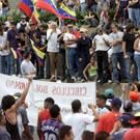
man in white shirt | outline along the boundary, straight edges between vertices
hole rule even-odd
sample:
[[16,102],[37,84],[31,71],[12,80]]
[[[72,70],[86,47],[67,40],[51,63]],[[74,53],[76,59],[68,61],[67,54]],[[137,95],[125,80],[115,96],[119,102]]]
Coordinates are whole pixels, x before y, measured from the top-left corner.
[[58,28],[57,30],[57,26],[55,22],[51,22],[50,28],[47,30],[47,38],[48,42],[47,47],[47,52],[49,53],[50,61],[51,78],[50,80],[52,81],[56,81],[57,79],[56,75],[56,71],[58,68],[58,62],[59,56],[58,58],[59,50],[59,43],[58,38],[61,33],[61,32]]
[[111,82],[111,76],[109,68],[108,55],[108,51],[110,47],[109,38],[109,36],[105,33],[103,28],[101,26],[98,30],[98,33],[94,38],[92,42],[93,46],[93,50],[94,48],[96,53],[97,59],[97,63],[98,71],[97,69],[98,75],[98,81],[96,82],[103,82],[101,83],[107,82]]
[[[110,41],[112,48],[113,52],[112,57],[113,75],[113,82],[117,83],[121,82],[118,80],[120,80],[120,76],[121,74],[121,79],[122,79],[126,78],[125,63],[123,52],[122,44],[123,38],[123,34],[124,36],[123,32],[119,31],[117,25],[113,23],[111,25],[112,32],[109,36]],[[119,63],[120,71],[119,73],[118,65]]]
[[81,109],[82,107],[81,108],[81,104],[80,100],[74,100],[71,105],[72,107],[72,111],[73,113],[68,116],[67,115],[64,119],[64,123],[67,125],[70,125],[72,128],[72,130],[74,134],[74,140],[81,140],[82,138],[81,139],[82,134],[86,128],[86,127],[88,124],[92,124],[94,120],[94,117],[87,114],[82,113]]
[[24,57],[24,59],[21,64],[21,71],[22,77],[28,77],[26,78],[31,77],[35,77],[36,73],[36,69],[30,60],[31,59],[31,55],[30,52],[25,52]]
[[68,72],[70,76],[71,79],[75,81],[74,82],[76,81],[76,77],[78,76],[79,64],[78,57],[77,42],[77,38],[75,34],[73,33],[75,32],[73,28],[73,25],[69,25],[67,26],[68,28],[68,32],[64,34],[63,38],[66,48],[66,57]]
[[1,60],[0,58],[1,62],[1,73],[9,75],[10,73],[10,51],[8,47],[7,46],[7,34],[1,26],[0,29],[0,54]]

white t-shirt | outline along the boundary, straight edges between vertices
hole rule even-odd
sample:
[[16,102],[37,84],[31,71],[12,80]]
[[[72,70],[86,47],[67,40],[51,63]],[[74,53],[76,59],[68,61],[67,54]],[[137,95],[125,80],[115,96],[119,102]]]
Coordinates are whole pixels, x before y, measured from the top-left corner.
[[7,33],[5,31],[4,34],[1,36],[0,34],[0,48],[3,48],[4,46],[5,49],[1,51],[0,50],[0,55],[3,56],[5,56],[10,54],[10,52],[9,47],[8,49],[6,45],[7,41]]
[[106,34],[102,34],[104,35],[96,35],[93,40],[92,43],[94,44],[95,42],[96,46],[96,50],[94,51],[107,51],[109,48],[109,46],[107,46],[104,40],[105,39],[107,41],[109,41],[109,36]]
[[74,113],[72,114],[71,114],[67,116],[64,118],[64,122],[66,125],[70,125],[72,128],[74,135],[74,140],[81,140],[81,138],[83,131],[87,128],[85,127],[89,124],[92,124],[94,119],[94,117],[87,114],[79,113]]
[[35,72],[36,70],[36,69],[32,63],[31,61],[23,60],[21,64],[21,72],[23,77],[26,77],[27,75],[31,75],[30,74]]
[[48,29],[47,32],[47,38],[48,42],[47,49],[48,52],[52,52],[56,53],[59,52],[59,47],[58,36],[61,32],[59,29],[55,30],[57,31],[52,33],[52,29]]
[[[74,35],[70,33],[65,33],[63,37],[63,39],[65,42],[69,40],[76,39],[75,35]],[[74,43],[70,45],[67,45],[67,48],[76,48],[78,46],[76,45],[78,44]]]

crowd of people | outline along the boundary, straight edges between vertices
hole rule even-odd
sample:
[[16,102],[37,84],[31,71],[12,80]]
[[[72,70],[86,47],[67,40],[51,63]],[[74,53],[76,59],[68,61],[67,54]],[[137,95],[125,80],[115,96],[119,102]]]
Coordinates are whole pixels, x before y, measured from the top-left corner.
[[[140,136],[140,93],[139,95],[140,89],[140,84],[134,84],[129,91],[129,98],[124,100],[123,98],[123,94],[126,94],[126,89],[123,88],[121,97],[116,97],[114,93],[113,89],[110,88],[101,93],[97,93],[97,101],[96,105],[92,103],[89,103],[88,108],[91,110],[85,109],[87,110],[83,109],[82,102],[78,99],[73,100],[71,103],[71,113],[65,114],[65,116],[61,116],[61,106],[55,103],[55,100],[51,97],[47,97],[44,101],[44,108],[40,109],[38,116],[37,122],[37,130],[38,138],[34,136],[34,126],[30,126],[26,109],[29,106],[25,103],[25,99],[28,93],[32,79],[28,78],[29,80],[26,87],[22,93],[17,93],[13,95],[6,95],[2,98],[0,112],[0,140],[31,140],[35,139],[36,140],[39,138],[39,140],[138,140]],[[91,124],[97,124],[94,126],[92,125],[92,128],[88,129],[86,127]]]
[[[140,34],[139,27],[139,22],[133,18],[139,14],[134,15],[138,8],[139,10],[139,2],[135,1],[134,3],[127,1],[116,1],[116,4],[111,1],[104,1],[100,0],[100,1],[90,3],[90,1],[80,1],[80,6],[81,12],[85,13],[87,9],[90,12],[84,18],[85,24],[89,25],[88,28],[83,26],[78,27],[74,24],[64,24],[59,27],[55,21],[50,21],[44,24],[43,20],[39,23],[31,21],[28,21],[26,16],[22,14],[20,22],[15,23],[12,16],[8,16],[6,22],[1,22],[0,31],[0,72],[4,74],[11,75],[16,75],[22,77],[27,77],[31,75],[36,79],[49,79],[54,82],[58,80],[71,82],[82,81],[80,82],[91,81],[96,81],[100,83],[112,82],[116,83],[123,82],[127,82],[131,84],[135,81],[140,82],[140,49],[139,38]],[[114,21],[111,21],[109,14],[109,8],[113,8],[114,4],[116,9],[114,17]],[[69,7],[73,8],[78,5],[67,2],[65,2]],[[45,56],[42,61],[37,55],[44,52]],[[88,34],[90,27],[95,27],[91,35]],[[36,49],[40,52],[36,52],[35,48]],[[124,6],[122,9],[122,5]],[[126,14],[124,14],[124,10]]]

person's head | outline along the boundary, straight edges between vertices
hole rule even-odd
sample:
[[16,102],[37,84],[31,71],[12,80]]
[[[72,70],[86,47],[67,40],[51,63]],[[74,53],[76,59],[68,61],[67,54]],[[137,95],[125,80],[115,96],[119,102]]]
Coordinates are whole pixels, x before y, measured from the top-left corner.
[[121,127],[126,128],[132,127],[131,126],[130,121],[133,116],[133,115],[126,113],[125,113],[121,115],[118,119],[121,125]]
[[9,109],[14,105],[16,101],[14,97],[11,95],[7,95],[3,97],[2,100],[2,105],[1,103],[3,111],[5,111]]
[[24,22],[26,22],[26,16],[24,15],[21,16],[21,21]]
[[51,118],[58,118],[60,114],[60,110],[59,106],[55,104],[56,105],[54,105],[50,108],[50,112]]
[[116,33],[118,31],[118,27],[116,23],[112,23],[111,25],[111,29],[113,33]]
[[46,108],[50,109],[54,104],[55,103],[53,98],[49,97],[45,99],[44,102],[44,108],[45,108],[48,109]]
[[50,24],[50,28],[54,30],[56,30],[57,26],[56,22],[51,22]]
[[135,127],[136,126],[140,127],[140,112],[136,112],[138,113],[135,113],[133,117],[130,121],[130,124]]
[[102,131],[103,132],[98,132],[95,136],[95,140],[110,140],[110,136],[109,133]]
[[68,32],[73,32],[74,29],[72,24],[70,24],[67,26]]
[[95,58],[96,57],[92,57],[90,58],[90,62],[93,66],[94,65],[96,61]]
[[105,90],[104,95],[105,95],[107,99],[111,99],[114,98],[114,93],[113,89],[109,88]]
[[87,29],[83,28],[81,28],[80,31],[81,37],[85,37],[87,35],[86,32],[87,34]]
[[130,24],[126,27],[126,31],[127,33],[134,32],[135,28],[136,27],[132,24]]
[[31,32],[32,31],[34,31],[37,27],[37,23],[33,22],[29,22]]
[[77,113],[81,111],[81,104],[80,100],[76,99],[78,100],[74,100],[71,104],[72,109],[73,113]]
[[114,111],[119,111],[121,107],[122,103],[120,99],[118,98],[113,98],[111,102],[111,109]]
[[74,136],[72,131],[72,127],[68,125],[65,125],[61,127],[59,131],[59,139],[62,140],[74,140]]
[[11,21],[10,24],[10,29],[15,29],[16,25],[17,24],[13,21]]
[[104,33],[104,29],[105,28],[101,27],[99,28],[98,29],[98,34],[101,35]]
[[99,94],[101,95],[97,95],[97,106],[100,107],[104,107],[106,105],[106,101],[107,99],[105,95]]
[[123,105],[123,108],[124,112],[132,112],[133,108],[133,105],[131,101],[125,101]]
[[94,132],[93,132],[86,130],[85,130],[82,135],[82,140],[94,140]]
[[130,91],[129,93],[129,97],[130,101],[134,102],[138,102],[140,98],[139,92],[135,91]]
[[31,53],[28,51],[27,50],[24,54],[24,59],[29,60],[31,59]]

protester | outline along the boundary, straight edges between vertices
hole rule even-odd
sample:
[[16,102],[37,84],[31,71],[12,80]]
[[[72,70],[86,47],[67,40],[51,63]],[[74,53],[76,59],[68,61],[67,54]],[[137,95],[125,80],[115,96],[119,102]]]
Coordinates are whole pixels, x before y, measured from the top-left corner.
[[11,95],[7,95],[2,98],[2,108],[4,112],[6,121],[6,128],[9,133],[10,133],[11,137],[12,140],[21,140],[20,131],[19,133],[18,124],[17,115],[18,117],[17,111],[20,106],[25,102],[25,99],[29,90],[30,84],[32,80],[30,79],[29,78],[28,83],[25,89],[21,95],[22,96],[18,99],[20,100],[15,101],[14,97]]
[[59,137],[59,131],[64,124],[62,123],[61,118],[60,110],[59,106],[55,104],[55,106],[54,104],[50,110],[50,112],[51,118],[49,119],[44,121],[41,126],[41,130],[43,133],[43,137],[42,135],[41,140],[52,139],[52,138],[54,139],[58,139]]
[[140,113],[138,112],[134,114],[134,118],[132,118],[130,122],[131,124],[132,126],[133,124],[133,128],[129,129],[124,135],[123,140],[129,140],[127,139],[132,140],[138,140],[140,136]]
[[[94,121],[94,117],[87,114],[82,113],[82,106],[80,100],[75,100],[71,103],[72,113],[73,114],[71,114],[66,117],[65,116],[64,123],[71,126],[72,126],[72,128],[74,135],[74,140],[78,140],[81,139],[82,135],[83,132],[88,124],[92,124]],[[92,110],[94,114],[95,112],[95,111],[93,107],[91,106],[90,107]]]
[[102,27],[98,29],[98,33],[94,38],[92,42],[93,46],[93,49],[95,49],[97,58],[97,66],[98,70],[97,68],[98,77],[97,82],[101,82],[102,83],[107,82],[111,82],[111,75],[109,70],[108,55],[107,51],[109,50],[110,45],[109,41],[109,37],[105,32],[103,28]]
[[95,136],[95,140],[110,140],[110,136],[109,133],[102,131],[100,132],[98,132]]
[[37,129],[38,135],[40,139],[41,140],[41,138],[43,135],[41,130],[41,126],[43,122],[44,121],[48,121],[46,120],[50,119],[51,115],[50,114],[50,110],[53,105],[54,105],[54,101],[53,98],[49,97],[45,99],[44,102],[44,109],[39,112],[38,118]]
[[122,103],[120,99],[118,98],[114,98],[113,100],[112,98],[111,105],[111,109],[113,109],[109,112],[103,115],[99,118],[99,120],[96,130],[97,132],[101,132],[103,131],[109,133],[111,132],[113,128],[116,121],[117,121],[117,117],[121,116],[120,115],[120,110]]
[[1,108],[0,113],[0,139],[3,140],[11,140],[11,137],[9,133],[7,132],[6,127],[6,122],[3,110]]
[[74,140],[74,137],[71,126],[65,125],[61,127],[59,131],[59,140]]
[[135,50],[134,54],[134,58],[137,66],[138,76],[138,80],[140,83],[140,62],[139,64],[140,60],[140,45],[139,40],[140,36],[140,32],[138,32],[138,39],[137,37],[134,43],[134,50]]
[[61,32],[57,27],[56,23],[54,22],[52,22],[50,26],[50,30],[49,28],[47,32],[47,37],[48,43],[47,52],[49,52],[50,62],[51,77],[50,81],[56,81],[57,79],[58,62],[59,58],[58,56],[59,50],[59,46],[58,37],[61,33]]
[[88,64],[85,68],[83,72],[84,77],[86,81],[96,81],[97,77],[97,69],[96,62],[94,57],[91,57],[90,62],[89,64],[88,62]]
[[31,53],[29,52],[25,52],[24,57],[24,59],[21,64],[21,71],[22,77],[27,77],[25,78],[31,77],[35,77],[36,75],[36,69],[30,60],[31,60]]

